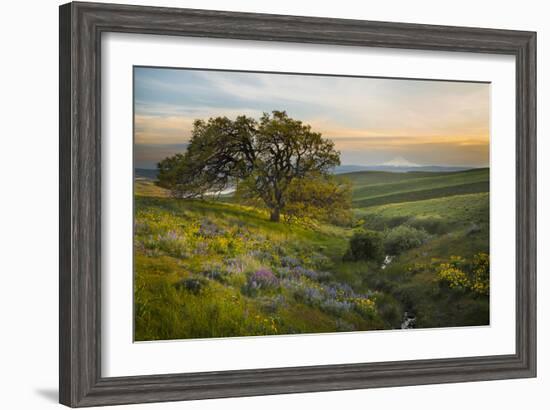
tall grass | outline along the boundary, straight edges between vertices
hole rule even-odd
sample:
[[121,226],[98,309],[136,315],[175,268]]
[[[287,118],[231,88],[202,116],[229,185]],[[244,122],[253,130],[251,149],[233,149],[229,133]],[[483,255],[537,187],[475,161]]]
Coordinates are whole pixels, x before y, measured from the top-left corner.
[[[273,223],[264,211],[232,202],[227,199],[204,201],[170,199],[168,193],[145,180],[136,183],[134,240],[135,266],[134,299],[136,340],[155,340],[350,331],[399,328],[405,311],[415,315],[418,327],[477,325],[488,323],[488,284],[480,279],[486,273],[478,268],[471,268],[470,288],[477,292],[461,292],[446,283],[455,278],[443,268],[458,254],[467,266],[479,266],[479,253],[488,253],[489,215],[488,192],[374,206],[355,210],[355,229],[317,223]],[[394,256],[390,263],[382,265],[382,256],[354,260],[343,258],[355,233],[364,229],[375,231],[385,252]],[[388,177],[401,189],[404,176],[376,176],[378,184]],[[433,179],[433,175],[406,177],[410,181]],[[436,190],[433,180],[422,185]],[[483,178],[483,172],[471,172],[477,178]],[[456,182],[463,176],[447,179]]]

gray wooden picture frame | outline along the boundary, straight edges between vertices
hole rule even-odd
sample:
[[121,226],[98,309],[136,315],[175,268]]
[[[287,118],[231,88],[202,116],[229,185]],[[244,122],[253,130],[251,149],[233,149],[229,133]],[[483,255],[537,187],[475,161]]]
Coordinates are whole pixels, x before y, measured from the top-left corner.
[[[536,372],[536,33],[532,32],[273,15],[88,3],[70,3],[60,7],[60,288],[60,376],[60,403],[74,407],[275,394],[533,377]],[[115,32],[357,46],[505,54],[514,55],[516,60],[516,267],[516,354],[476,357],[227,371],[106,378],[101,376],[101,307],[100,303],[101,285],[101,98],[100,94],[101,34]]]

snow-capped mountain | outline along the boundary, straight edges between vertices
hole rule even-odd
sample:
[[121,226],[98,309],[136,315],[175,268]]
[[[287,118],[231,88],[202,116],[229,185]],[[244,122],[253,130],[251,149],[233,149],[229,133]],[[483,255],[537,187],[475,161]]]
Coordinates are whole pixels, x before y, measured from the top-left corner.
[[402,157],[396,157],[391,160],[381,164],[382,166],[403,167],[420,167],[421,165],[412,162]]

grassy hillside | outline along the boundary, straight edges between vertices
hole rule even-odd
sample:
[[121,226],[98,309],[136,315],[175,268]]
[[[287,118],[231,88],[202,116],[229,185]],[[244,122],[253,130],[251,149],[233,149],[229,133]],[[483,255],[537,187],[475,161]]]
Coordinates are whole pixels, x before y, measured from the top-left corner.
[[419,327],[472,325],[489,322],[488,298],[463,292],[454,292],[443,287],[437,272],[439,267],[452,259],[473,260],[478,253],[489,254],[489,193],[478,193],[419,201],[378,206],[357,210],[366,228],[381,231],[389,231],[405,225],[429,232],[429,239],[420,246],[396,256],[384,271],[372,271],[365,279],[366,285],[380,290],[384,289],[398,299],[405,310],[414,312]]
[[161,187],[156,186],[152,180],[144,177],[137,177],[134,182],[134,190],[137,195],[141,196],[160,197],[169,197],[169,192]]
[[[137,178],[135,186],[135,340],[151,340],[326,332],[401,328],[404,313],[414,316],[418,327],[462,326],[488,324],[489,310],[488,296],[464,281],[461,272],[478,272],[480,256],[489,252],[489,198],[486,185],[483,192],[463,194],[465,185],[488,184],[488,169],[451,173],[410,173],[358,172],[345,175],[353,182],[356,219],[353,226],[343,227],[319,223],[272,223],[265,211],[225,201],[176,200],[146,177]],[[405,246],[395,252],[387,251],[385,263],[373,260],[350,260],[346,258],[352,236],[364,230],[376,232],[386,245],[398,243]]]
[[387,327],[376,312],[373,291],[360,291],[336,281],[329,270],[345,251],[349,232],[341,228],[325,225],[311,226],[293,225],[269,222],[264,212],[237,205],[211,201],[187,201],[139,196],[136,198],[135,243],[135,300],[136,340],[168,339],[322,332],[342,330],[358,330],[379,329]]
[[432,233],[444,232],[451,228],[472,224],[478,224],[489,225],[489,192],[475,194],[455,195],[439,198],[401,203],[395,203],[364,208],[354,210],[356,215],[366,221],[368,225],[374,229],[386,228],[398,225],[402,223],[407,223],[420,226]]
[[384,204],[406,202],[445,197],[454,195],[483,192],[489,192],[489,170],[485,168],[465,171],[445,173],[427,172],[395,173],[368,171],[345,174],[341,176],[348,179],[353,184],[353,205],[357,208],[361,208]]

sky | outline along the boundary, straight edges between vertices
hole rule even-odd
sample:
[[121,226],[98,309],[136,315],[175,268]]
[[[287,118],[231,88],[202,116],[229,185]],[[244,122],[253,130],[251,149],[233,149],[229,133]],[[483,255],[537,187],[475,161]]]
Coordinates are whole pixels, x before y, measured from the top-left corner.
[[490,101],[490,84],[484,83],[301,75],[134,67],[134,154],[136,168],[156,168],[156,163],[168,156],[184,151],[189,140],[194,120],[220,116],[232,118],[243,114],[257,119],[265,112],[284,109],[290,117],[311,125],[313,130],[334,141],[336,149],[340,151],[342,165],[376,165],[405,162],[421,165],[436,165],[480,167],[489,165]]

